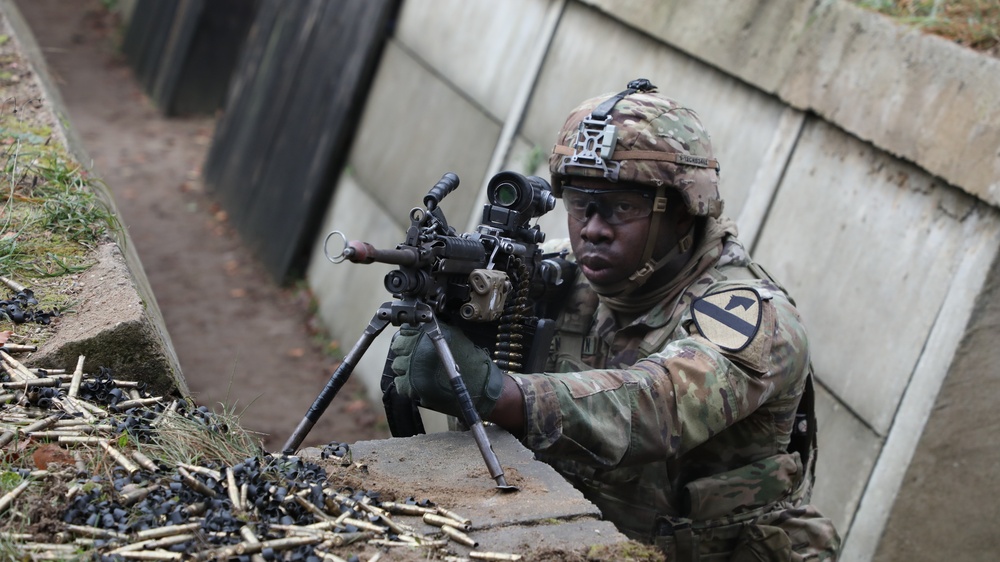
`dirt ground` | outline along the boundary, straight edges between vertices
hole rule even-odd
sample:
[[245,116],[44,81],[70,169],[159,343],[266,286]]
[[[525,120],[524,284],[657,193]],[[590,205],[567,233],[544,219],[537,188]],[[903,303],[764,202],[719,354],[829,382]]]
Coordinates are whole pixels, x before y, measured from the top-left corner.
[[[190,389],[199,404],[212,407],[222,404],[242,414],[243,427],[263,434],[267,449],[278,451],[336,367],[336,360],[328,351],[330,342],[310,313],[310,296],[305,289],[277,286],[228,225],[224,213],[202,186],[200,172],[212,139],[216,117],[165,118],[142,91],[117,47],[117,31],[100,0],[15,0],[16,5],[30,25],[67,108],[71,126],[77,131],[97,175],[109,185],[160,307]],[[350,379],[303,445],[388,437],[381,406],[366,399],[360,381]]]

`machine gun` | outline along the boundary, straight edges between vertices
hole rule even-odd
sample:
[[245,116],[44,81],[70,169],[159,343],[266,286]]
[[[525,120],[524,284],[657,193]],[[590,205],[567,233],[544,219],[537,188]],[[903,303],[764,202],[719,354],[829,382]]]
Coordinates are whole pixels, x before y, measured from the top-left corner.
[[460,185],[458,176],[447,172],[422,200],[425,208],[413,207],[404,242],[391,249],[378,249],[365,242],[350,241],[339,231],[330,232],[324,243],[324,252],[332,236],[340,235],[344,248],[335,256],[325,253],[331,262],[385,263],[399,266],[385,276],[384,284],[395,300],[382,303],[355,346],[351,349],[283,447],[285,454],[293,454],[347,379],[374,339],[389,325],[424,325],[446,370],[460,405],[461,420],[471,431],[497,487],[506,490],[516,489],[508,485],[437,319],[477,328],[469,331],[477,344],[489,350],[500,369],[518,372],[542,371],[555,323],[545,315],[543,300],[565,288],[572,265],[560,254],[543,255],[538,246],[546,237],[537,225],[528,227],[529,221],[553,209],[556,201],[544,179],[508,171],[496,174],[489,182],[481,223],[473,233],[458,234],[447,222],[439,202]]

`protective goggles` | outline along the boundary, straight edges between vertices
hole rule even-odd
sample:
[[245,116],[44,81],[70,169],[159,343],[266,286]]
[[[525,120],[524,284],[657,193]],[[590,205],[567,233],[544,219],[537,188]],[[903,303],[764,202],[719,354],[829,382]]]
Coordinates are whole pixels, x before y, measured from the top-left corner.
[[605,222],[613,226],[650,216],[654,209],[654,194],[645,190],[630,189],[593,190],[574,187],[567,185],[563,187],[562,198],[570,217],[581,222],[586,222],[592,214],[596,213],[600,215]]

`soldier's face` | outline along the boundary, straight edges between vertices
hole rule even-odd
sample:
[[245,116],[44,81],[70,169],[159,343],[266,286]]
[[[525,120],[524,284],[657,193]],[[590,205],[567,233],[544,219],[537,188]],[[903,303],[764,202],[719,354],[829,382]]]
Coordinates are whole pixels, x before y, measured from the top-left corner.
[[[590,282],[600,285],[611,285],[624,280],[638,269],[649,233],[651,220],[663,220],[663,214],[654,214],[619,222],[608,216],[595,204],[590,212],[575,214],[583,216],[583,220],[569,216],[568,227],[572,249],[582,272]],[[587,190],[613,190],[622,188],[602,179],[590,178],[573,178],[569,185]]]

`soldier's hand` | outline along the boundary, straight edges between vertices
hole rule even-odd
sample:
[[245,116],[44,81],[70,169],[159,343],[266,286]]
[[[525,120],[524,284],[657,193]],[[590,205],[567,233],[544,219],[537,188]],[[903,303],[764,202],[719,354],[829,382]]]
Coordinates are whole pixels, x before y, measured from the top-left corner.
[[[419,401],[423,407],[461,418],[461,411],[449,378],[431,338],[423,329],[417,330],[410,329],[406,334],[402,328],[390,347],[397,354],[390,367],[397,376],[395,383],[397,391]],[[504,374],[490,359],[486,351],[477,347],[459,331],[444,324],[439,324],[441,331],[451,350],[459,371],[480,416],[485,418],[492,412],[503,388]]]

